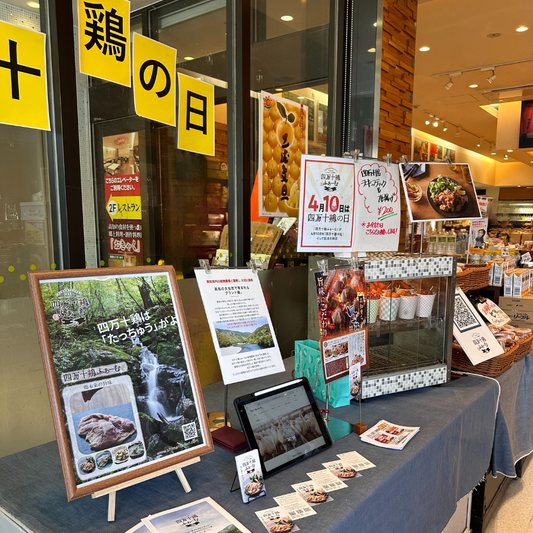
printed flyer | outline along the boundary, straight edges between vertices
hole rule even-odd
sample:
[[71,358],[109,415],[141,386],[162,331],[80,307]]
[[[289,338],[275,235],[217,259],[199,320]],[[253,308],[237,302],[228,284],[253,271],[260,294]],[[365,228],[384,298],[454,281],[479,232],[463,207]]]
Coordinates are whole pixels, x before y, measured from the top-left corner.
[[363,160],[357,162],[356,169],[356,198],[354,215],[355,241],[353,251],[397,251],[399,242],[401,210],[399,174],[398,165],[389,165],[377,162],[367,162]]
[[480,207],[482,219],[478,220],[472,220],[471,223],[469,233],[469,248],[478,248],[483,249],[485,246],[485,242],[488,237],[488,230],[489,220],[487,215],[488,211],[489,201],[488,197],[478,197],[478,202]]
[[162,468],[169,465],[169,460],[193,452],[200,456],[211,445],[205,410],[188,338],[184,339],[180,316],[181,305],[170,275],[174,270],[170,267],[144,267],[144,269],[99,269],[67,272],[71,277],[59,278],[61,272],[32,274],[30,281],[35,305],[39,305],[34,295],[37,288],[42,299],[39,327],[44,327],[49,338],[50,353],[42,354],[50,357],[52,362],[46,375],[48,384],[55,382],[57,395],[51,396],[52,408],[60,410],[59,418],[63,420],[67,439],[57,437],[66,462],[73,471],[72,478],[66,476],[68,497],[78,497],[95,490],[94,484],[117,476],[159,462]]
[[307,481],[305,482],[299,483],[291,485],[291,486],[300,496],[303,500],[311,506],[315,506],[326,502],[333,501],[333,498],[317,483],[313,481]]
[[359,471],[375,467],[376,465],[371,462],[365,458],[357,452],[353,451],[337,455],[343,463],[348,465],[357,471]]
[[328,469],[320,470],[308,473],[307,474],[313,481],[322,487],[325,491],[329,492],[338,490],[349,487],[334,474]]
[[354,228],[353,221],[355,202],[354,171],[354,164],[352,160],[340,158],[329,158],[313,156],[302,156],[302,178],[300,194],[299,233],[297,252],[325,251],[334,252],[351,251],[354,244]]
[[338,478],[343,480],[361,477],[361,474],[356,471],[353,467],[342,461],[338,460],[325,463],[322,463],[325,468]]
[[292,521],[295,520],[307,517],[317,513],[298,493],[290,493],[274,497],[277,504],[287,511]]
[[308,118],[309,110],[307,106],[285,98],[262,91],[260,95],[259,130],[259,153],[263,155],[258,171],[258,201],[260,217],[298,217],[300,189],[301,159],[308,149]]
[[469,164],[441,163],[413,163],[399,165],[405,195],[411,222],[420,222],[481,218],[476,191],[470,169]]
[[350,267],[348,268],[330,270],[326,273],[319,271],[315,272],[319,315],[320,333],[320,342],[325,384],[348,375],[350,364],[360,364],[365,366],[367,362],[366,310],[365,285],[362,271]]
[[207,497],[185,505],[141,519],[151,533],[177,533],[185,529],[188,533],[252,533],[211,498]]
[[213,269],[208,273],[203,269],[195,269],[196,276],[225,385],[285,371],[285,369],[258,276],[250,269]]
[[468,357],[473,365],[486,361],[496,356],[504,353],[504,350],[494,336],[477,311],[460,288],[456,287],[455,294],[454,317],[453,334]]
[[419,432],[420,428],[418,427],[410,427],[395,425],[390,423],[385,420],[380,420],[379,422],[361,435],[361,441],[377,446],[393,450],[402,450],[409,441]]
[[282,507],[278,506],[278,507],[271,508],[260,511],[256,511],[257,516],[261,522],[270,533],[284,533],[300,531],[300,528],[296,525],[288,512]]
[[259,453],[257,449],[253,449],[235,457],[237,470],[241,491],[243,502],[248,503],[267,494],[259,457]]

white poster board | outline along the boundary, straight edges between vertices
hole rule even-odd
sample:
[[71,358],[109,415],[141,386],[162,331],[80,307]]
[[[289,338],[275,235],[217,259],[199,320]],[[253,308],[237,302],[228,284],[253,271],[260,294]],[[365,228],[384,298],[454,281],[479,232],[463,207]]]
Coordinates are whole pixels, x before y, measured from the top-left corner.
[[214,269],[208,273],[202,269],[195,269],[195,273],[225,385],[281,372],[285,369],[258,276],[250,269]]
[[398,165],[388,165],[384,163],[360,160],[356,166],[356,201],[354,218],[355,234],[355,244],[352,251],[397,251],[399,242],[401,210],[399,175]]
[[481,317],[460,288],[456,287],[455,296],[454,317],[453,334],[474,366],[482,362],[504,353],[503,349]]

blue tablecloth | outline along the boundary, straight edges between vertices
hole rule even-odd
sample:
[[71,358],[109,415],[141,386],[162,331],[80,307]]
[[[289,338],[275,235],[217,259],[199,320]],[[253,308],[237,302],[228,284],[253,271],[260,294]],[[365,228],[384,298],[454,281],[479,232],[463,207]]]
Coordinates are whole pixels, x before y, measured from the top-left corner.
[[[230,493],[229,489],[235,473],[234,455],[219,448],[184,470],[193,489],[190,494],[185,494],[175,474],[168,474],[121,491],[117,494],[116,523],[106,521],[107,498],[93,500],[89,497],[67,503],[56,443],[50,443],[0,459],[0,511],[18,521],[25,530],[38,533],[107,532],[125,532],[145,516],[208,496],[212,497],[253,532],[265,531],[254,512],[276,505],[272,497],[290,492],[292,484],[308,479],[306,473],[322,468],[321,463],[336,459],[337,454],[355,450],[375,463],[376,467],[362,472],[362,477],[349,481],[349,488],[332,493],[334,500],[317,508],[317,515],[300,520],[298,524],[302,532],[349,532],[382,533],[386,531],[440,533],[455,510],[456,502],[476,486],[487,470],[491,457],[498,392],[496,381],[468,375],[445,385],[366,400],[362,407],[363,422],[370,426],[383,418],[402,425],[420,426],[421,430],[403,451],[391,451],[363,443],[355,433],[336,442],[331,448],[266,480],[267,496],[246,505],[242,503],[239,492]],[[287,380],[288,373],[230,386],[230,398]],[[218,384],[204,390],[208,411],[223,410],[223,387]],[[358,405],[332,410],[332,416],[354,423],[359,421]],[[237,420],[231,408],[231,420]]]

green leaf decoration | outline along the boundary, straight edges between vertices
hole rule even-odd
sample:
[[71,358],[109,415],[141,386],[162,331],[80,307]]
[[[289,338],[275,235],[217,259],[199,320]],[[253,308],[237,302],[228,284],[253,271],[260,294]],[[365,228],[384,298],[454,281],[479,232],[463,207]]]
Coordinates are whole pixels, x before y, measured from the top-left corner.
[[288,122],[292,124],[295,122],[296,117],[295,117],[294,113],[290,113],[287,118]]
[[287,114],[286,110],[284,106],[281,102],[276,102],[278,110],[282,118],[287,119]]

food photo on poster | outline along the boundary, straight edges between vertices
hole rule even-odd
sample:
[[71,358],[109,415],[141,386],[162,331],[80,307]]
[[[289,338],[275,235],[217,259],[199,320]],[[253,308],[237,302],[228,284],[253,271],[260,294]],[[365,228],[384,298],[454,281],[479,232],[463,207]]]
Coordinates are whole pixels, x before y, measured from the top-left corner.
[[32,278],[33,287],[40,294],[40,312],[45,330],[40,334],[49,339],[51,365],[51,375],[47,376],[49,388],[57,387],[58,405],[61,409],[61,422],[66,431],[66,440],[73,469],[73,482],[78,489],[140,467],[193,451],[200,452],[206,445],[206,424],[202,398],[195,377],[194,362],[185,341],[168,272],[137,272],[133,274],[91,276],[92,270],[70,272],[78,273],[78,277],[60,278],[42,279],[42,273],[37,286]]
[[266,217],[298,217],[301,164],[301,156],[307,153],[308,147],[308,132],[309,110],[308,106],[262,91],[260,95],[259,130],[259,152],[262,156],[258,171],[259,180],[258,191],[259,216]]
[[441,163],[410,163],[399,165],[405,195],[411,222],[417,222],[451,220],[476,219],[481,216],[474,184],[470,169],[469,164]]

